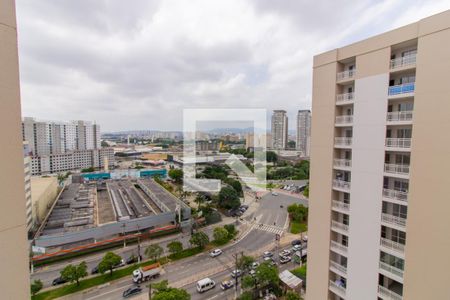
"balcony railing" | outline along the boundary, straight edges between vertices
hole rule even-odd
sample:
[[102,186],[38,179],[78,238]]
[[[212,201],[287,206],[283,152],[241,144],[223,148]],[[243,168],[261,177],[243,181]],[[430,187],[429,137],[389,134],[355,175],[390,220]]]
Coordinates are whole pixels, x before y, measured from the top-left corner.
[[408,175],[409,173],[409,165],[403,164],[385,164],[384,167],[384,171],[387,173],[392,173],[397,174]]
[[380,285],[379,284],[378,291],[378,292],[382,299],[389,300],[403,300],[403,297],[400,295],[392,291],[387,288]]
[[383,189],[383,196],[387,198],[402,201],[407,201],[407,197],[408,193],[403,191],[399,191],[390,189]]
[[335,282],[331,280],[330,281],[329,286],[331,291],[333,292],[339,296],[343,298],[344,296],[345,298],[346,290],[343,286],[339,285]]
[[352,124],[353,122],[353,115],[344,115],[340,116],[336,116],[335,122],[337,125],[346,124]]
[[335,208],[345,211],[349,211],[349,204],[342,202],[343,201],[332,200],[332,207]]
[[332,228],[340,230],[347,232],[348,232],[349,228],[349,226],[345,224],[332,220]]
[[349,79],[352,79],[354,77],[355,73],[356,70],[354,69],[352,70],[347,70],[342,72],[338,72],[337,75],[337,81],[341,81]]
[[331,260],[330,261],[330,267],[331,267],[345,274],[347,273],[347,268],[344,266],[338,263]]
[[381,238],[380,243],[381,246],[399,253],[404,255],[405,245],[391,240],[386,238]]
[[390,86],[388,91],[388,95],[391,96],[403,94],[408,93],[413,93],[415,90],[415,83],[413,82],[409,83],[407,83],[399,85]]
[[411,146],[411,138],[386,138],[386,147],[393,148],[410,148]]
[[334,166],[337,167],[344,167],[348,168],[351,167],[351,160],[345,159],[334,159]]
[[350,190],[351,184],[350,182],[336,179],[337,180],[333,180],[333,187],[336,188],[347,190]]
[[416,54],[412,54],[414,55],[409,55],[402,57],[397,58],[390,61],[390,67],[391,69],[395,69],[410,66],[412,66],[416,64]]
[[392,274],[401,278],[403,278],[403,275],[404,271],[394,266],[392,266],[384,262],[381,262],[380,260],[379,265],[380,269],[382,269]]
[[352,138],[350,137],[335,137],[335,146],[351,146],[352,144]]
[[398,226],[403,228],[406,227],[406,218],[404,218],[397,216],[392,215],[384,213],[382,213],[382,221],[386,223]]
[[397,122],[412,121],[413,112],[411,111],[398,111],[396,112],[388,112],[387,115],[387,121],[390,122]]
[[354,100],[354,94],[352,91],[351,93],[347,93],[339,94],[336,96],[336,103],[341,104],[350,102]]
[[331,248],[334,249],[335,249],[344,253],[347,253],[348,249],[348,247],[342,244],[332,240],[331,243]]

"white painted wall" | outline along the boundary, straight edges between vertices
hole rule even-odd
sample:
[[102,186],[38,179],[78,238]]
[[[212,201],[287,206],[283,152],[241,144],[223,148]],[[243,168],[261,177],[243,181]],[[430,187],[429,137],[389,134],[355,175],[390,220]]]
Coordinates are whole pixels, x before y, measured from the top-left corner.
[[347,300],[376,299],[378,282],[379,248],[381,221],[383,172],[384,164],[384,147],[386,124],[388,78],[388,73],[355,80],[355,96],[353,130],[352,163],[350,204],[350,220],[347,277]]

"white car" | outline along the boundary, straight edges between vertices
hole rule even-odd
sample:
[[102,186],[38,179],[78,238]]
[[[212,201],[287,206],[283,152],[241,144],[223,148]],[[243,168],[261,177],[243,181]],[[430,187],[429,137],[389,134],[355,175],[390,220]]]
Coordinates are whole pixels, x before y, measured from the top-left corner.
[[271,252],[267,251],[266,250],[263,254],[263,257],[272,257],[273,255]]
[[298,251],[302,249],[302,246],[300,245],[295,245],[294,247],[293,245],[292,251],[294,252]]
[[270,193],[273,195],[271,196],[278,196],[278,193],[274,192]]
[[291,253],[291,251],[287,249],[286,249],[282,251],[281,254],[283,256],[289,256]]
[[257,262],[253,262],[251,266],[251,270],[252,268],[253,270],[257,268],[260,264]]
[[224,252],[220,249],[215,249],[210,252],[210,256],[213,257],[213,258],[218,256]]

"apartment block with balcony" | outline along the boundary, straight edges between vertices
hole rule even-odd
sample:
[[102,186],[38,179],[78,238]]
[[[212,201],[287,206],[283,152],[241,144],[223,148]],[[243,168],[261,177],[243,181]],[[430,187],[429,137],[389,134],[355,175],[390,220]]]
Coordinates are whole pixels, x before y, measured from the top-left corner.
[[444,299],[450,295],[450,287],[446,282],[450,261],[446,258],[450,250],[450,219],[445,215],[450,209],[446,187],[450,185],[448,153],[450,142],[444,135],[450,130],[448,119],[450,111],[450,86],[446,80],[450,65],[450,10],[412,24],[354,44],[318,55],[314,59],[313,90],[313,109],[315,117],[312,121],[311,166],[309,221],[309,250],[307,299],[382,299],[386,300],[417,299]]

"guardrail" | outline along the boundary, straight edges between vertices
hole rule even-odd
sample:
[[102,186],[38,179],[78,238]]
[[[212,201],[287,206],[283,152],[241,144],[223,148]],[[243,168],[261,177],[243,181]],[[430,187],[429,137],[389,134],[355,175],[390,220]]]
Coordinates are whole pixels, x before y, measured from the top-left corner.
[[339,94],[336,96],[336,103],[339,104],[340,104],[353,101],[354,99],[354,94],[352,91],[351,93],[347,93]]
[[409,174],[409,165],[403,164],[385,164],[384,167],[384,171],[388,173],[398,174],[407,175]]
[[345,159],[334,159],[334,166],[337,167],[351,167],[352,163],[351,165],[351,160]]
[[380,245],[388,249],[393,250],[399,253],[404,254],[405,245],[388,239],[386,238],[381,238],[380,243]]
[[413,93],[415,90],[415,83],[413,82],[411,83],[407,83],[399,85],[390,86],[388,90],[388,95],[391,96],[403,94],[408,93]]
[[386,138],[386,142],[385,146],[391,148],[411,148],[411,138]]
[[335,119],[335,124],[341,125],[344,124],[352,124],[353,122],[353,115],[342,115],[340,116],[336,116]]
[[331,240],[331,247],[332,249],[336,249],[342,251],[343,253],[347,253],[348,249],[348,247],[335,241]]
[[338,229],[343,231],[348,232],[349,228],[349,226],[339,222],[333,220],[332,223],[332,228]]
[[348,70],[340,72],[337,73],[336,77],[337,81],[347,80],[348,79],[352,79],[354,77],[356,70],[354,69],[352,70]]
[[346,289],[343,287],[335,283],[334,281],[330,280],[329,287],[331,290],[339,296],[341,297],[345,297],[346,293]]
[[413,111],[399,111],[395,112],[388,112],[387,115],[387,121],[390,122],[394,122],[399,121],[397,122],[406,121],[412,121],[413,113]]
[[346,181],[340,180],[336,180],[338,179],[334,180],[333,181],[333,186],[334,188],[338,188],[346,190],[349,190],[351,186],[351,183]]
[[378,293],[382,296],[383,299],[394,300],[403,300],[403,297],[400,295],[380,285],[379,285],[378,289]]
[[331,267],[336,269],[345,274],[347,273],[347,268],[344,266],[334,261],[330,260],[330,265]]
[[406,218],[404,218],[397,216],[391,215],[386,213],[382,213],[382,221],[386,223],[396,225],[405,228],[406,226]]
[[392,199],[406,202],[408,197],[408,193],[403,191],[399,191],[390,189],[383,189],[383,195],[384,197]]
[[381,262],[380,260],[379,265],[380,269],[382,269],[392,274],[401,278],[403,278],[403,275],[404,271],[396,267],[390,265],[384,262]]
[[332,200],[332,207],[335,208],[340,209],[345,211],[349,211],[349,204],[342,202],[343,201]]
[[394,70],[400,68],[410,66],[412,66],[416,64],[416,54],[412,54],[414,55],[408,55],[406,56],[393,59],[391,59],[390,64],[390,69]]

